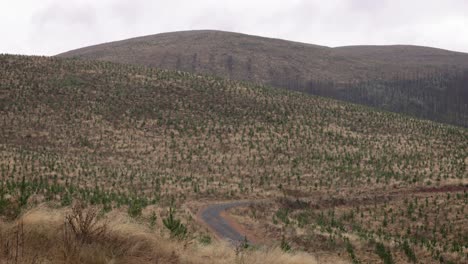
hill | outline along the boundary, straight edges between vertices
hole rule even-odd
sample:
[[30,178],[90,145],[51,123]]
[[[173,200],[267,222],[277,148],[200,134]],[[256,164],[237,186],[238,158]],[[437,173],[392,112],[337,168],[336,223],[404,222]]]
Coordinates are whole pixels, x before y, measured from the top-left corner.
[[286,88],[372,106],[391,111],[404,113],[428,119],[464,126],[468,126],[468,54],[426,47],[397,45],[393,46],[357,46],[332,48],[308,44],[220,31],[208,31],[204,30],[167,33],[102,44],[70,51],[57,56],[64,57],[75,57],[132,64],[211,75]]
[[[200,263],[238,263],[238,257],[249,263],[262,263],[263,249],[236,251],[228,249],[208,251],[204,245],[212,243],[211,234],[196,222],[197,210],[206,203],[224,200],[263,200],[257,205],[229,212],[232,218],[259,235],[268,247],[292,248],[296,252],[304,251],[326,262],[351,261],[374,262],[390,258],[400,262],[415,258],[425,263],[440,259],[460,263],[466,261],[466,228],[468,224],[464,211],[467,201],[468,130],[462,128],[444,125],[317,96],[177,71],[165,71],[145,67],[84,60],[0,55],[0,216],[0,246],[9,250],[0,250],[0,258],[11,262],[23,256],[34,258],[37,262],[99,259],[125,262]],[[109,228],[80,232],[63,223],[87,218],[77,210],[70,212],[70,206],[77,201],[102,211],[94,217]],[[170,206],[178,209],[175,215],[187,228],[187,233],[176,237],[165,228]],[[285,252],[283,257],[272,255],[280,262],[286,257],[295,257]],[[132,219],[121,218],[122,213]]]

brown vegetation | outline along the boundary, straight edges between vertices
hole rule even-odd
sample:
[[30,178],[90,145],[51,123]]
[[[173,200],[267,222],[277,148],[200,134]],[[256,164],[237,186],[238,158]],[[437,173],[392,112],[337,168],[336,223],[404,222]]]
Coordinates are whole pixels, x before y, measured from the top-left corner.
[[[466,263],[468,256],[467,242],[468,234],[466,228],[468,224],[465,209],[468,202],[468,188],[461,186],[445,186],[444,188],[451,191],[441,192],[442,188],[434,188],[434,192],[407,191],[389,195],[385,190],[364,191],[362,194],[350,193],[337,194],[333,199],[343,201],[339,203],[326,203],[314,196],[300,200],[293,200],[289,198],[281,198],[274,202],[256,204],[246,208],[239,208],[231,211],[234,218],[245,225],[251,226],[251,230],[262,230],[266,241],[278,240],[283,236],[296,248],[315,254],[326,253],[340,255],[349,255],[353,261],[365,263],[378,263],[381,257],[377,254],[370,254],[379,244],[384,245],[392,261],[388,263]],[[319,202],[320,206],[315,206],[313,202]],[[372,198],[367,202],[367,196]]]
[[[268,249],[252,251],[248,250],[236,254],[229,246],[221,243],[215,243],[211,245],[202,246],[193,241],[188,243],[184,246],[177,241],[173,241],[142,225],[134,221],[124,214],[116,212],[110,213],[100,219],[93,213],[92,221],[106,227],[106,232],[102,232],[97,235],[89,236],[84,241],[81,236],[70,236],[70,230],[67,224],[70,215],[77,216],[76,208],[72,211],[64,209],[52,209],[45,206],[40,206],[35,209],[27,212],[13,223],[5,223],[0,221],[0,263],[155,263],[174,264],[179,263],[196,264],[237,263],[254,264],[267,263],[288,263],[292,264],[307,263],[316,263],[313,258],[305,254],[286,254],[277,249]],[[87,212],[96,212],[96,208],[86,208]],[[78,218],[86,222],[85,218]]]
[[[211,202],[220,200],[261,199],[279,200],[261,208],[251,208],[237,220],[260,228],[269,239],[272,248],[292,248],[292,252],[307,251],[321,261],[328,255],[333,257],[328,261],[373,260],[384,259],[402,260],[413,251],[420,261],[466,261],[466,201],[468,133],[466,129],[420,120],[334,100],[216,78],[128,65],[67,59],[1,55],[0,60],[0,200],[2,261],[36,263],[52,259],[58,261],[107,262],[216,263],[240,263],[234,249],[212,242],[209,233],[198,225],[184,206],[189,201]],[[246,263],[261,263],[269,258],[299,263],[308,256],[283,253],[277,249],[272,251],[254,250],[242,255]],[[170,230],[179,223],[187,228],[183,236],[170,236]],[[99,210],[71,207],[77,201]]]
[[426,47],[397,45],[393,46],[356,46],[332,48],[315,45],[228,32],[203,30],[166,33],[113,42],[74,50],[58,55],[62,57],[74,57],[148,66],[171,70],[178,70],[200,74],[208,74],[232,79],[265,84],[314,94],[371,106],[391,111],[409,114],[420,117],[464,126],[468,126],[468,70],[468,54]]

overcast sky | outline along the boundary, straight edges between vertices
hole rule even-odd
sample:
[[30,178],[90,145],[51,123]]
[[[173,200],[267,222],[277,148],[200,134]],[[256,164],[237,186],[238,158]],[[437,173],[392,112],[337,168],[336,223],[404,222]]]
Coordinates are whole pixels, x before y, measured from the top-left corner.
[[85,46],[133,37],[164,32],[197,29],[217,29],[292,40],[328,46],[338,46],[364,44],[409,44],[430,46],[453,50],[468,52],[468,0],[231,0],[85,0],[0,0],[0,53],[51,55]]

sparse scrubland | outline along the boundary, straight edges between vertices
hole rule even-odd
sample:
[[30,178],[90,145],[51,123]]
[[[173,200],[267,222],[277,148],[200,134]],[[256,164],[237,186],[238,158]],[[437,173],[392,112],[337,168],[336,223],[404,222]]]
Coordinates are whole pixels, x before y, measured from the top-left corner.
[[[468,261],[468,215],[465,208],[468,201],[468,130],[324,98],[205,76],[111,63],[40,57],[0,55],[0,262],[13,263],[87,262],[92,263],[256,263],[372,262],[461,263]],[[265,201],[248,207],[232,209],[229,214],[263,241],[262,245],[236,249],[212,239],[212,235],[196,221],[197,204],[237,199]]]
[[170,70],[178,70],[200,74],[208,74],[238,80],[264,84],[280,88],[294,90],[374,107],[394,112],[398,112],[436,121],[468,127],[468,54],[433,48],[409,45],[328,47],[230,32],[211,30],[191,30],[193,31],[172,32],[140,37],[82,48],[59,54],[60,57],[71,57],[147,66]]

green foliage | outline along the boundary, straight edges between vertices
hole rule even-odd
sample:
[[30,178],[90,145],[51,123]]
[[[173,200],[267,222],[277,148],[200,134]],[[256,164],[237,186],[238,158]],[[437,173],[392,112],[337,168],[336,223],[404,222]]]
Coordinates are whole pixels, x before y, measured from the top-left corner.
[[275,214],[277,218],[281,220],[284,224],[288,225],[290,223],[289,216],[289,210],[286,208],[280,208]]
[[31,194],[25,179],[25,175],[23,175],[20,185],[19,189],[20,193],[18,200],[19,202],[19,206],[22,207],[26,205]]
[[174,213],[175,215],[175,210],[171,207],[169,210],[169,214],[167,218],[163,219],[163,223],[166,228],[170,231],[172,237],[179,238],[183,238],[185,237],[187,233],[187,229],[185,225],[181,223],[181,221],[180,220],[175,218]]
[[199,240],[200,243],[204,245],[208,245],[212,243],[212,239],[211,236],[207,235],[201,235],[198,240]]
[[251,246],[246,236],[245,235],[243,241],[241,241],[239,248],[242,249],[247,249],[251,248]]
[[310,224],[310,216],[308,212],[302,212],[298,214],[297,217],[298,226],[302,228],[303,227],[308,226],[306,225]]
[[5,198],[6,191],[4,185],[3,181],[1,181],[0,184],[0,215],[4,214],[8,204],[8,202]]
[[68,206],[72,204],[72,197],[70,193],[69,192],[65,192],[62,196],[61,205],[64,206]]
[[286,240],[284,235],[283,234],[281,241],[280,247],[284,252],[288,252],[291,251],[291,247],[289,243]]
[[382,243],[378,242],[376,244],[375,251],[378,256],[383,260],[384,264],[393,264],[394,262],[393,258],[391,254],[390,250],[386,249],[384,245]]
[[141,216],[142,210],[145,206],[145,204],[143,200],[134,198],[130,201],[128,209],[128,214],[132,217],[137,217]]
[[155,211],[152,211],[151,215],[150,216],[150,227],[153,228],[155,227],[157,219],[157,216]]
[[346,249],[348,253],[351,258],[353,264],[359,264],[360,262],[355,254],[353,245],[350,243],[349,239],[345,239]]
[[405,254],[410,262],[415,263],[417,262],[417,259],[415,254],[413,250],[410,246],[407,240],[405,240],[402,246],[402,248]]

